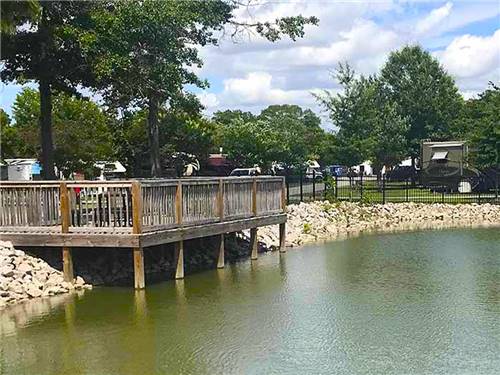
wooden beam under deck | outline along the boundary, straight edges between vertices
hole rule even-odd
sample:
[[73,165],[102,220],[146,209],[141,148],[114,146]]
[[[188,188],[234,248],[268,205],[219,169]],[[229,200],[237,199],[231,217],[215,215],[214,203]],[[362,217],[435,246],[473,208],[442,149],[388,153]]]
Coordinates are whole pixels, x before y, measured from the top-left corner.
[[2,233],[0,227],[0,239],[6,241],[11,241],[14,246],[26,246],[59,247],[63,246],[74,247],[103,247],[126,248],[142,248],[196,238],[205,237],[226,233],[235,232],[247,229],[270,225],[279,224],[286,222],[286,214],[279,213],[270,215],[253,217],[198,225],[194,225],[177,228],[172,228],[139,234],[111,233],[107,234],[87,232],[69,233],[52,233],[14,232]]

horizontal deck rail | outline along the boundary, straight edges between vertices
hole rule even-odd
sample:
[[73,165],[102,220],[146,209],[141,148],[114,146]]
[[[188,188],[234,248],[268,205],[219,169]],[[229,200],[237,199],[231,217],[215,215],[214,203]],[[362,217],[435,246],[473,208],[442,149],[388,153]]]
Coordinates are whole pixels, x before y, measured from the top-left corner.
[[[91,234],[132,234],[147,233],[234,220],[246,219],[283,213],[285,205],[284,181],[282,177],[261,176],[257,177],[190,178],[182,179],[149,179],[106,181],[0,181],[0,234],[5,233],[72,234],[76,235]],[[134,225],[134,216],[138,219]]]

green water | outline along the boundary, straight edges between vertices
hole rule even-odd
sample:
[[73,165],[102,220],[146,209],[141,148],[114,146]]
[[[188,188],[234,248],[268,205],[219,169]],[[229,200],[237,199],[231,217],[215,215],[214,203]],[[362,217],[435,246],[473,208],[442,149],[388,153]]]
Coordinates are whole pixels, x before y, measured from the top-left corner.
[[288,251],[284,256],[274,253],[261,256],[258,261],[248,261],[189,276],[182,282],[167,282],[149,287],[145,292],[137,293],[127,288],[98,288],[82,296],[56,298],[18,306],[0,313],[0,374],[345,374],[497,374],[500,367],[500,232],[499,228],[416,232],[399,234],[371,235]]

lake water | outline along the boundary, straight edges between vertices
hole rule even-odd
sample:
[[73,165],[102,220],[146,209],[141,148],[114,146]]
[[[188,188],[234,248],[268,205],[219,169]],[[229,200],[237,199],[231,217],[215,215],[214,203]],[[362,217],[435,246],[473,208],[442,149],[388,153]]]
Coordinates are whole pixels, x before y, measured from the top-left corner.
[[188,276],[184,281],[173,281],[151,286],[144,293],[125,288],[98,288],[81,296],[61,297],[18,306],[0,313],[0,374],[337,374],[498,374],[500,367],[500,229],[470,229],[370,235],[292,250],[283,255],[272,253],[261,256],[258,261],[248,261]]

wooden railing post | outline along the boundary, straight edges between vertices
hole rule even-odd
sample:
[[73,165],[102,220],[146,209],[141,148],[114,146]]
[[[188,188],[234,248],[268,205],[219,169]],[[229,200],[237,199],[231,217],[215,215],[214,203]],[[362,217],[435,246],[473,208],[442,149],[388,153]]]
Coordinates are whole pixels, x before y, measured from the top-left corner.
[[284,213],[286,210],[286,204],[287,200],[286,191],[286,184],[284,176],[282,179],[282,186],[281,203],[281,208]]
[[[68,233],[70,224],[70,208],[68,192],[68,188],[66,182],[60,182],[60,199],[61,221],[61,233]],[[63,274],[65,281],[69,282],[73,282],[74,278],[73,266],[72,255],[72,249],[66,246],[62,246],[63,270]]]
[[176,190],[175,205],[176,223],[181,226],[182,222],[183,213],[182,210],[183,205],[182,188],[182,183],[183,182],[179,181],[178,182]]
[[217,205],[218,203],[218,210],[219,220],[222,221],[224,217],[224,182],[222,178],[220,180],[219,178],[218,198]]
[[257,216],[257,181],[255,177],[253,178],[252,195],[252,212],[253,216]]
[[[142,195],[141,186],[138,181],[133,181],[131,186],[132,200],[132,222],[133,226],[132,230],[133,234],[138,234],[139,236],[142,232]],[[134,285],[135,289],[143,289],[145,286],[144,261],[144,255],[142,247],[133,247],[134,269]]]

